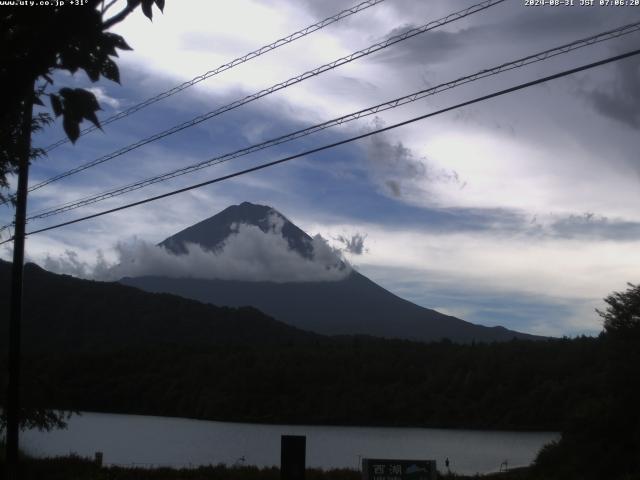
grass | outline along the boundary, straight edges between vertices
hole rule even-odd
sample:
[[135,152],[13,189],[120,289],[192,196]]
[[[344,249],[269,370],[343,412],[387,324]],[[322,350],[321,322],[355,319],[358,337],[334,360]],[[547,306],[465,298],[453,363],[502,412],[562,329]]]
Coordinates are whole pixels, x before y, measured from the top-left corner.
[[[190,469],[156,468],[151,469],[124,467],[98,467],[91,459],[75,456],[68,456],[42,459],[27,458],[21,464],[21,480],[61,480],[65,479],[84,480],[280,480],[280,472],[278,468],[237,467],[228,467],[224,465],[206,466]],[[306,480],[361,480],[361,474],[355,470],[339,469],[326,471],[311,469],[306,471]],[[4,461],[1,461],[0,479],[5,480]]]
[[[35,458],[22,454],[20,467],[22,480],[65,480],[69,479],[80,480],[280,480],[280,469],[275,467],[261,468],[252,466],[230,467],[223,464],[180,469],[164,467],[158,468],[150,468],[115,466],[100,467],[90,458],[74,455],[46,458]],[[506,472],[468,476],[453,474],[442,474],[437,477],[443,480],[543,480],[533,475],[530,468],[518,468]],[[335,469],[329,470],[307,469],[305,480],[362,480],[361,472],[351,469]],[[0,439],[0,480],[5,480],[5,443]]]
[[[99,467],[90,459],[73,455],[71,456],[40,459],[24,458],[21,464],[21,480],[64,480],[68,479],[81,480],[280,480],[280,472],[278,468],[260,468],[248,466],[240,467],[231,467],[221,464],[188,469],[160,468],[151,469],[128,467]],[[329,470],[307,469],[305,480],[362,480],[361,472],[351,469],[337,469]],[[484,479],[489,480],[535,480],[528,469],[515,469],[509,472],[480,476],[461,476],[453,474],[440,476],[441,479],[452,480]],[[0,459],[0,480],[5,480],[3,453]]]

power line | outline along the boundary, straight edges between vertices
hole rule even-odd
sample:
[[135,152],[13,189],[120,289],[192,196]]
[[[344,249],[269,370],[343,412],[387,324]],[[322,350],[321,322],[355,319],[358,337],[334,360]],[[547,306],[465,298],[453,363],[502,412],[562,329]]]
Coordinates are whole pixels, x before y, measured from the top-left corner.
[[[195,77],[190,80],[158,94],[123,111],[117,113],[101,121],[102,126],[109,124],[126,117],[146,107],[175,94],[209,78],[285,45],[352,15],[385,1],[386,0],[367,0],[307,27],[259,48],[253,51]],[[49,152],[70,141],[65,137],[46,147],[44,151]],[[81,136],[98,129],[98,127],[91,125],[80,132]]]
[[461,85],[538,62],[588,46],[635,32],[640,31],[640,22],[637,22],[537,53],[512,61],[426,89],[401,97],[300,130],[203,161],[101,193],[88,196],[51,208],[38,211],[29,216],[26,220],[32,220],[45,218],[131,192],[145,187],[234,159],[261,150],[300,138],[331,127],[404,105]]
[[372,45],[368,47],[299,75],[221,107],[146,138],[89,162],[52,177],[30,187],[28,191],[32,191],[122,155],[149,143],[153,142],[193,126],[270,94],[358,59],[423,33],[489,8],[506,0],[486,0],[459,11],[452,13],[442,18],[428,23],[419,27],[413,28],[399,35],[395,35],[384,41]]
[[[273,166],[298,158],[349,143],[444,113],[530,87],[539,84],[630,57],[640,54],[640,48],[620,55],[609,57],[605,59],[534,80],[505,89],[433,112],[416,117],[343,140],[319,147],[230,174],[152,197],[61,223],[29,232],[25,235],[31,235],[55,229],[88,220],[171,196],[253,172]],[[14,240],[10,238],[0,243],[0,245]]]

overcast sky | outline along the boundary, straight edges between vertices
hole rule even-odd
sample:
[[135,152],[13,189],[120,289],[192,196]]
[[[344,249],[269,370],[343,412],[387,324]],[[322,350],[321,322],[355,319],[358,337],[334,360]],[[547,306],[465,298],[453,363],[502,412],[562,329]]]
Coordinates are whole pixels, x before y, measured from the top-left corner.
[[[311,235],[320,234],[335,246],[349,247],[346,256],[356,269],[391,291],[416,303],[478,323],[549,335],[597,334],[601,323],[594,311],[604,296],[640,279],[640,61],[635,57],[415,123],[384,134],[150,204],[27,238],[27,256],[35,262],[72,257],[81,264],[94,265],[99,255],[114,260],[122,244],[138,241],[154,243],[233,204],[246,201],[271,205]],[[79,174],[33,192],[28,203],[32,212],[183,166],[475,72],[640,19],[640,7],[524,6],[524,0],[507,0],[502,4],[393,46],[239,108]],[[116,28],[135,50],[120,56],[122,86],[102,80],[92,86],[84,74],[56,76],[58,86],[91,86],[102,100],[102,118],[354,4],[345,0],[238,0],[226,2],[172,0],[151,23],[138,11]],[[418,26],[475,3],[467,0],[389,0],[203,82],[153,106],[58,149],[32,166],[31,184],[360,49],[413,26]],[[28,225],[30,230],[201,181],[442,108],[516,84],[640,47],[640,33],[632,34],[457,88],[421,101],[101,203]],[[60,121],[35,139],[44,146],[63,136]],[[2,206],[0,221],[9,222],[11,211]],[[6,245],[0,254],[9,259]]]

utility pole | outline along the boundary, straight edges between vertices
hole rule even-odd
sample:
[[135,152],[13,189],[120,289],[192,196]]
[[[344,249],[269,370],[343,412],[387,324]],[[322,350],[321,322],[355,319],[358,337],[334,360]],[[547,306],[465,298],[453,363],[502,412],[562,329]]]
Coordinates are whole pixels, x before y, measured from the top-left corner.
[[9,335],[7,413],[6,456],[7,480],[18,480],[19,476],[18,456],[19,448],[20,403],[21,332],[23,297],[23,276],[26,212],[28,182],[29,162],[31,146],[31,132],[35,81],[31,81],[24,99],[19,149],[18,182],[16,197],[16,204],[13,249],[12,278],[10,304]]

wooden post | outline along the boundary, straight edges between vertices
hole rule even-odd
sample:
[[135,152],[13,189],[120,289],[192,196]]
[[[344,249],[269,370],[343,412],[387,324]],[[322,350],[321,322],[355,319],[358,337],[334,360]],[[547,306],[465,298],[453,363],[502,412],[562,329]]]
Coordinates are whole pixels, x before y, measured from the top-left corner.
[[301,436],[283,435],[281,438],[281,455],[280,476],[281,480],[304,480],[306,468],[306,436]]

